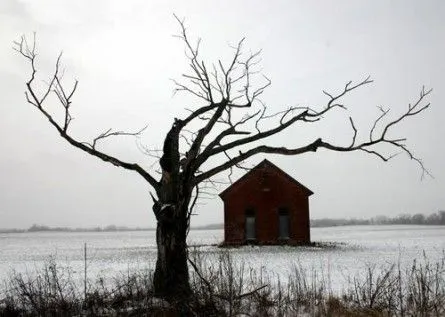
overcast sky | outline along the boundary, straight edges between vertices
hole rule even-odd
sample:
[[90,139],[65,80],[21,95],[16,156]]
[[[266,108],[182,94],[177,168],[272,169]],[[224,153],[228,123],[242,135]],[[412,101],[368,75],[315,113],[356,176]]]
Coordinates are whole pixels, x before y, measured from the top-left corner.
[[[246,36],[246,52],[262,49],[262,72],[272,80],[272,85],[262,98],[275,111],[297,105],[323,106],[327,100],[322,91],[339,92],[349,80],[358,81],[370,74],[376,82],[352,94],[346,101],[350,113],[339,112],[314,127],[299,126],[272,141],[277,145],[297,146],[320,136],[336,144],[347,145],[352,134],[348,122],[348,115],[353,115],[364,139],[378,113],[376,106],[391,107],[392,118],[406,110],[408,103],[415,101],[423,85],[434,90],[429,99],[432,105],[428,111],[403,123],[393,131],[393,136],[408,137],[407,144],[436,178],[420,180],[421,170],[404,154],[387,163],[362,153],[334,153],[324,150],[296,157],[266,157],[316,193],[310,199],[311,218],[368,217],[379,215],[395,216],[404,213],[431,213],[445,208],[445,107],[445,62],[445,1],[218,1],[0,0],[0,228],[27,227],[35,223],[53,226],[102,226],[110,224],[147,227],[155,225],[149,194],[150,188],[139,175],[104,163],[72,147],[60,137],[39,112],[26,103],[23,92],[29,75],[29,65],[12,50],[12,42],[24,34],[30,36],[37,31],[39,81],[49,77],[58,53],[63,50],[64,78],[68,86],[77,78],[80,84],[73,100],[72,134],[78,139],[87,141],[110,127],[133,130],[148,124],[149,128],[140,141],[150,148],[160,148],[174,116],[185,115],[184,108],[197,106],[200,102],[179,94],[174,96],[171,78],[178,78],[187,69],[183,43],[172,36],[180,31],[172,13],[185,18],[190,36],[194,39],[201,36],[203,57],[210,63],[230,57],[230,45]],[[152,160],[141,153],[134,139],[120,138],[104,143],[101,149],[131,162],[137,162],[154,173],[157,167]],[[223,222],[222,204],[218,196],[201,204],[192,225]],[[267,156],[259,156],[248,163],[252,166]]]

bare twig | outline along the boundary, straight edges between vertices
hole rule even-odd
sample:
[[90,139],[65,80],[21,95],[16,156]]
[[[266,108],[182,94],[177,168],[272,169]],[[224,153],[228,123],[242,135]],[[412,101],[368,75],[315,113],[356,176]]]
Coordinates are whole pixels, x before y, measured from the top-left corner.
[[[72,118],[70,111],[73,96],[78,86],[78,81],[76,80],[72,88],[68,92],[64,87],[61,80],[60,69],[61,54],[57,57],[54,73],[48,83],[48,87],[39,96],[33,85],[37,73],[36,62],[36,40],[34,35],[33,42],[30,46],[25,36],[21,37],[20,41],[14,42],[14,50],[30,62],[31,70],[31,75],[26,84],[27,88],[25,94],[27,101],[38,109],[47,119],[50,123],[59,133],[62,137],[72,145],[93,156],[117,166],[137,172],[154,187],[156,191],[159,189],[159,182],[154,179],[150,174],[137,164],[125,162],[117,158],[99,151],[95,149],[96,142],[111,136],[124,135],[138,135],[142,130],[135,133],[128,133],[120,131],[112,132],[111,128],[94,139],[92,143],[78,141],[68,133],[68,128]],[[45,103],[46,99],[51,92],[55,93],[60,103],[64,109],[64,116],[63,123],[59,124],[48,110],[45,109]]]

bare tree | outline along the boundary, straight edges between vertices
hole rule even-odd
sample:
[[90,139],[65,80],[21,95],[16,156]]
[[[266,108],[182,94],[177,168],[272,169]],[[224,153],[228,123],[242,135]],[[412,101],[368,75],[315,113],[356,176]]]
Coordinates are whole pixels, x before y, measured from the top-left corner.
[[[184,43],[190,71],[182,75],[181,79],[174,82],[176,92],[184,92],[197,98],[200,105],[183,118],[176,118],[165,138],[160,163],[162,175],[159,181],[136,163],[126,162],[97,149],[97,143],[111,137],[139,135],[143,130],[129,133],[121,131],[108,130],[88,142],[80,141],[70,134],[72,98],[77,88],[77,80],[69,90],[61,81],[60,55],[55,64],[55,70],[50,79],[47,88],[42,91],[35,87],[36,69],[36,53],[35,40],[29,44],[24,36],[16,43],[14,49],[30,63],[31,75],[26,84],[26,100],[43,114],[65,140],[75,147],[106,162],[125,169],[135,171],[153,187],[153,211],[157,220],[156,238],[158,254],[154,279],[154,287],[157,295],[170,299],[182,298],[190,293],[187,259],[188,254],[186,240],[193,208],[202,186],[211,181],[214,176],[237,167],[242,167],[242,163],[251,157],[262,153],[267,154],[296,155],[316,151],[321,148],[334,151],[347,152],[359,151],[371,154],[386,162],[398,153],[404,152],[419,165],[423,175],[429,174],[422,163],[405,144],[405,137],[393,138],[388,135],[401,121],[417,115],[430,107],[425,98],[432,92],[423,88],[414,103],[408,105],[406,111],[388,121],[388,109],[379,108],[381,113],[375,120],[365,141],[358,141],[358,128],[350,116],[351,138],[349,145],[337,145],[318,138],[303,146],[293,148],[282,144],[276,146],[264,145],[267,139],[284,131],[297,123],[301,125],[317,122],[338,109],[348,109],[342,101],[344,96],[373,82],[369,77],[357,83],[349,82],[337,93],[322,92],[328,97],[325,105],[316,107],[291,107],[275,113],[270,113],[268,107],[259,98],[271,83],[269,79],[258,72],[260,51],[248,54],[243,51],[244,38],[233,47],[233,55],[228,63],[219,62],[209,65],[200,58],[200,41],[193,43],[189,38],[183,21],[175,17],[179,23],[181,32],[178,36]],[[48,96],[52,93],[56,95],[64,113],[62,121],[58,121],[45,105]],[[189,130],[191,126],[200,126],[195,130]],[[394,150],[388,155],[387,148]]]

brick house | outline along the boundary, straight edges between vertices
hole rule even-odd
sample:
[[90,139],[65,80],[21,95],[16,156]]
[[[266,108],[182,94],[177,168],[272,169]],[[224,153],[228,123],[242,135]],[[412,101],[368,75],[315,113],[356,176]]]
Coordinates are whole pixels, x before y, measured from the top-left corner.
[[236,245],[249,243],[256,244],[301,244],[310,243],[309,202],[309,197],[314,193],[268,160],[264,160],[221,193],[220,196],[224,203],[224,245]]

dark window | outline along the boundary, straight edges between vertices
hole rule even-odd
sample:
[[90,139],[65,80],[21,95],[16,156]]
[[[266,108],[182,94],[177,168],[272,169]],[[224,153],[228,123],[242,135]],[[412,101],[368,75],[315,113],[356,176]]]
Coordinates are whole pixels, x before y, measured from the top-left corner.
[[279,208],[278,212],[279,222],[279,239],[288,239],[290,236],[290,228],[289,213],[287,209],[288,208]]
[[256,238],[256,219],[255,212],[253,208],[250,208],[246,210],[245,219],[245,232],[246,240],[255,240]]

